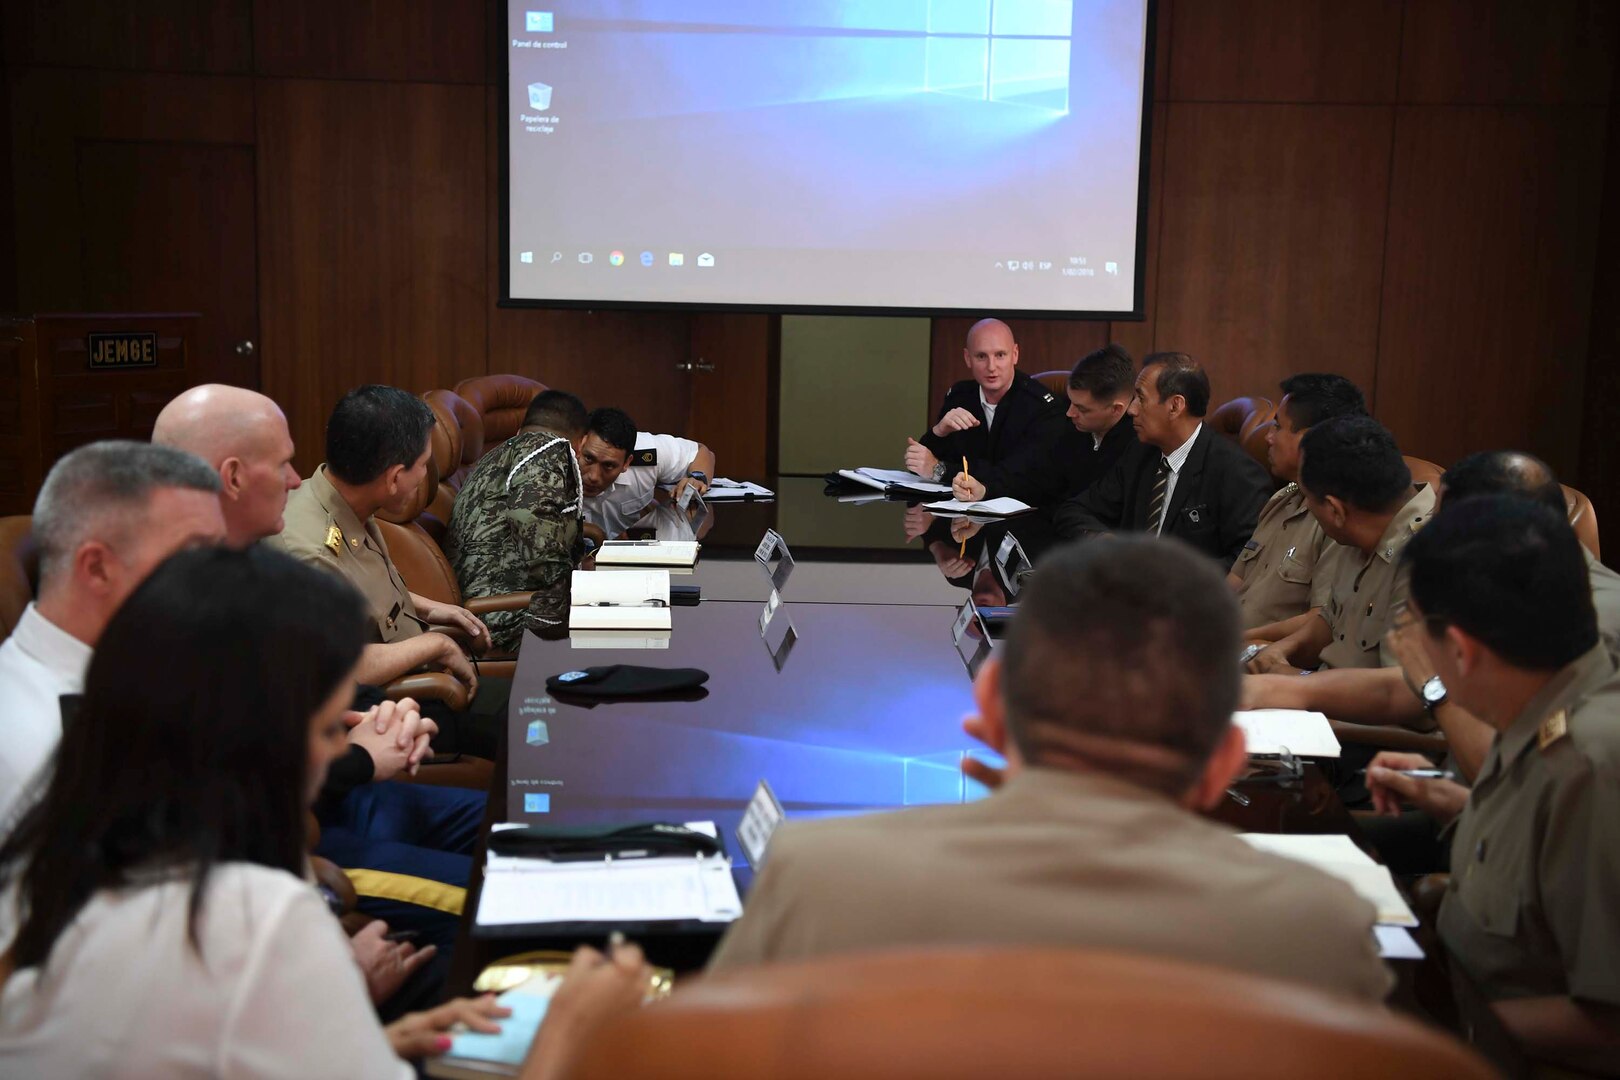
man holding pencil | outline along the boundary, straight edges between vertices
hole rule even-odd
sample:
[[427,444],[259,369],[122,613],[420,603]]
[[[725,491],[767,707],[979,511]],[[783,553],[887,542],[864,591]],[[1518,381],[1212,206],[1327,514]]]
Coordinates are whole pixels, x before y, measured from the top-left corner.
[[920,439],[908,439],[904,467],[926,480],[948,484],[960,470],[993,485],[1002,481],[1001,471],[1015,456],[1033,454],[1044,460],[1064,432],[1066,404],[1036,381],[1017,370],[1018,348],[1010,328],[998,319],[984,319],[970,328],[963,357],[971,377],[952,386],[945,396],[935,423]]

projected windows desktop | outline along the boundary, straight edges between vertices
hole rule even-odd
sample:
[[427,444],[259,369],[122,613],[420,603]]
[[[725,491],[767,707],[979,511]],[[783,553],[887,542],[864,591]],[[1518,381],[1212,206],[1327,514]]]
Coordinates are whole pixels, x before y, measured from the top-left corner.
[[510,0],[508,257],[512,300],[695,303],[838,309],[876,308],[1128,312],[1134,296],[1146,0],[588,0],[545,4]]

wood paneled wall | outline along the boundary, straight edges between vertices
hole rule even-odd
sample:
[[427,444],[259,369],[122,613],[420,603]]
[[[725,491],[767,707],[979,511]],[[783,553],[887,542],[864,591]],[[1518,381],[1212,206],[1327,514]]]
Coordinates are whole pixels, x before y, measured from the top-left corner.
[[[1620,476],[1620,467],[1598,467],[1609,441],[1581,437],[1582,397],[1596,342],[1614,342],[1612,307],[1593,290],[1617,277],[1597,243],[1605,196],[1617,13],[1602,0],[1159,0],[1144,322],[1018,324],[1027,370],[1063,367],[1110,336],[1133,351],[1184,348],[1208,364],[1219,397],[1270,391],[1288,371],[1334,369],[1359,380],[1408,452],[1446,463],[1470,449],[1511,444],[1544,454],[1568,478]],[[14,0],[1,8],[10,158],[0,196],[11,195],[0,237],[16,236],[16,255],[0,276],[22,310],[72,309],[86,304],[80,143],[134,141],[233,146],[253,157],[257,314],[262,385],[287,406],[306,468],[318,455],[321,426],[336,394],[361,381],[391,381],[418,391],[483,372],[512,370],[628,404],[654,426],[678,426],[685,409],[639,376],[689,357],[694,325],[687,315],[497,310],[496,172],[502,0]],[[935,378],[954,378],[964,320],[935,321]]]

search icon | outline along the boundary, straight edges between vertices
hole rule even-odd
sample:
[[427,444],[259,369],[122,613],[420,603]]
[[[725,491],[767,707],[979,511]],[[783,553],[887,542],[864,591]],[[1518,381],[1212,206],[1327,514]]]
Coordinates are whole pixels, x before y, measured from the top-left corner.
[[561,251],[554,251],[551,260],[553,264],[562,260],[563,254]]

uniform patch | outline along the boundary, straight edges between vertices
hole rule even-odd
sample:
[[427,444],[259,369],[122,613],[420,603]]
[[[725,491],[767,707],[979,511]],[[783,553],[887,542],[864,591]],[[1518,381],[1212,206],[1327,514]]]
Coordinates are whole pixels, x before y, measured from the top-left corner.
[[344,537],[339,527],[334,524],[330,526],[326,535],[325,546],[337,554],[341,554],[344,546]]
[[578,670],[563,673],[557,676],[558,682],[571,683],[588,677],[588,672]]
[[1538,742],[1538,749],[1544,750],[1553,743],[1566,736],[1568,732],[1568,717],[1567,710],[1561,709],[1544,718],[1538,728],[1537,736]]
[[631,466],[658,466],[657,448],[645,448],[633,451],[630,462]]

